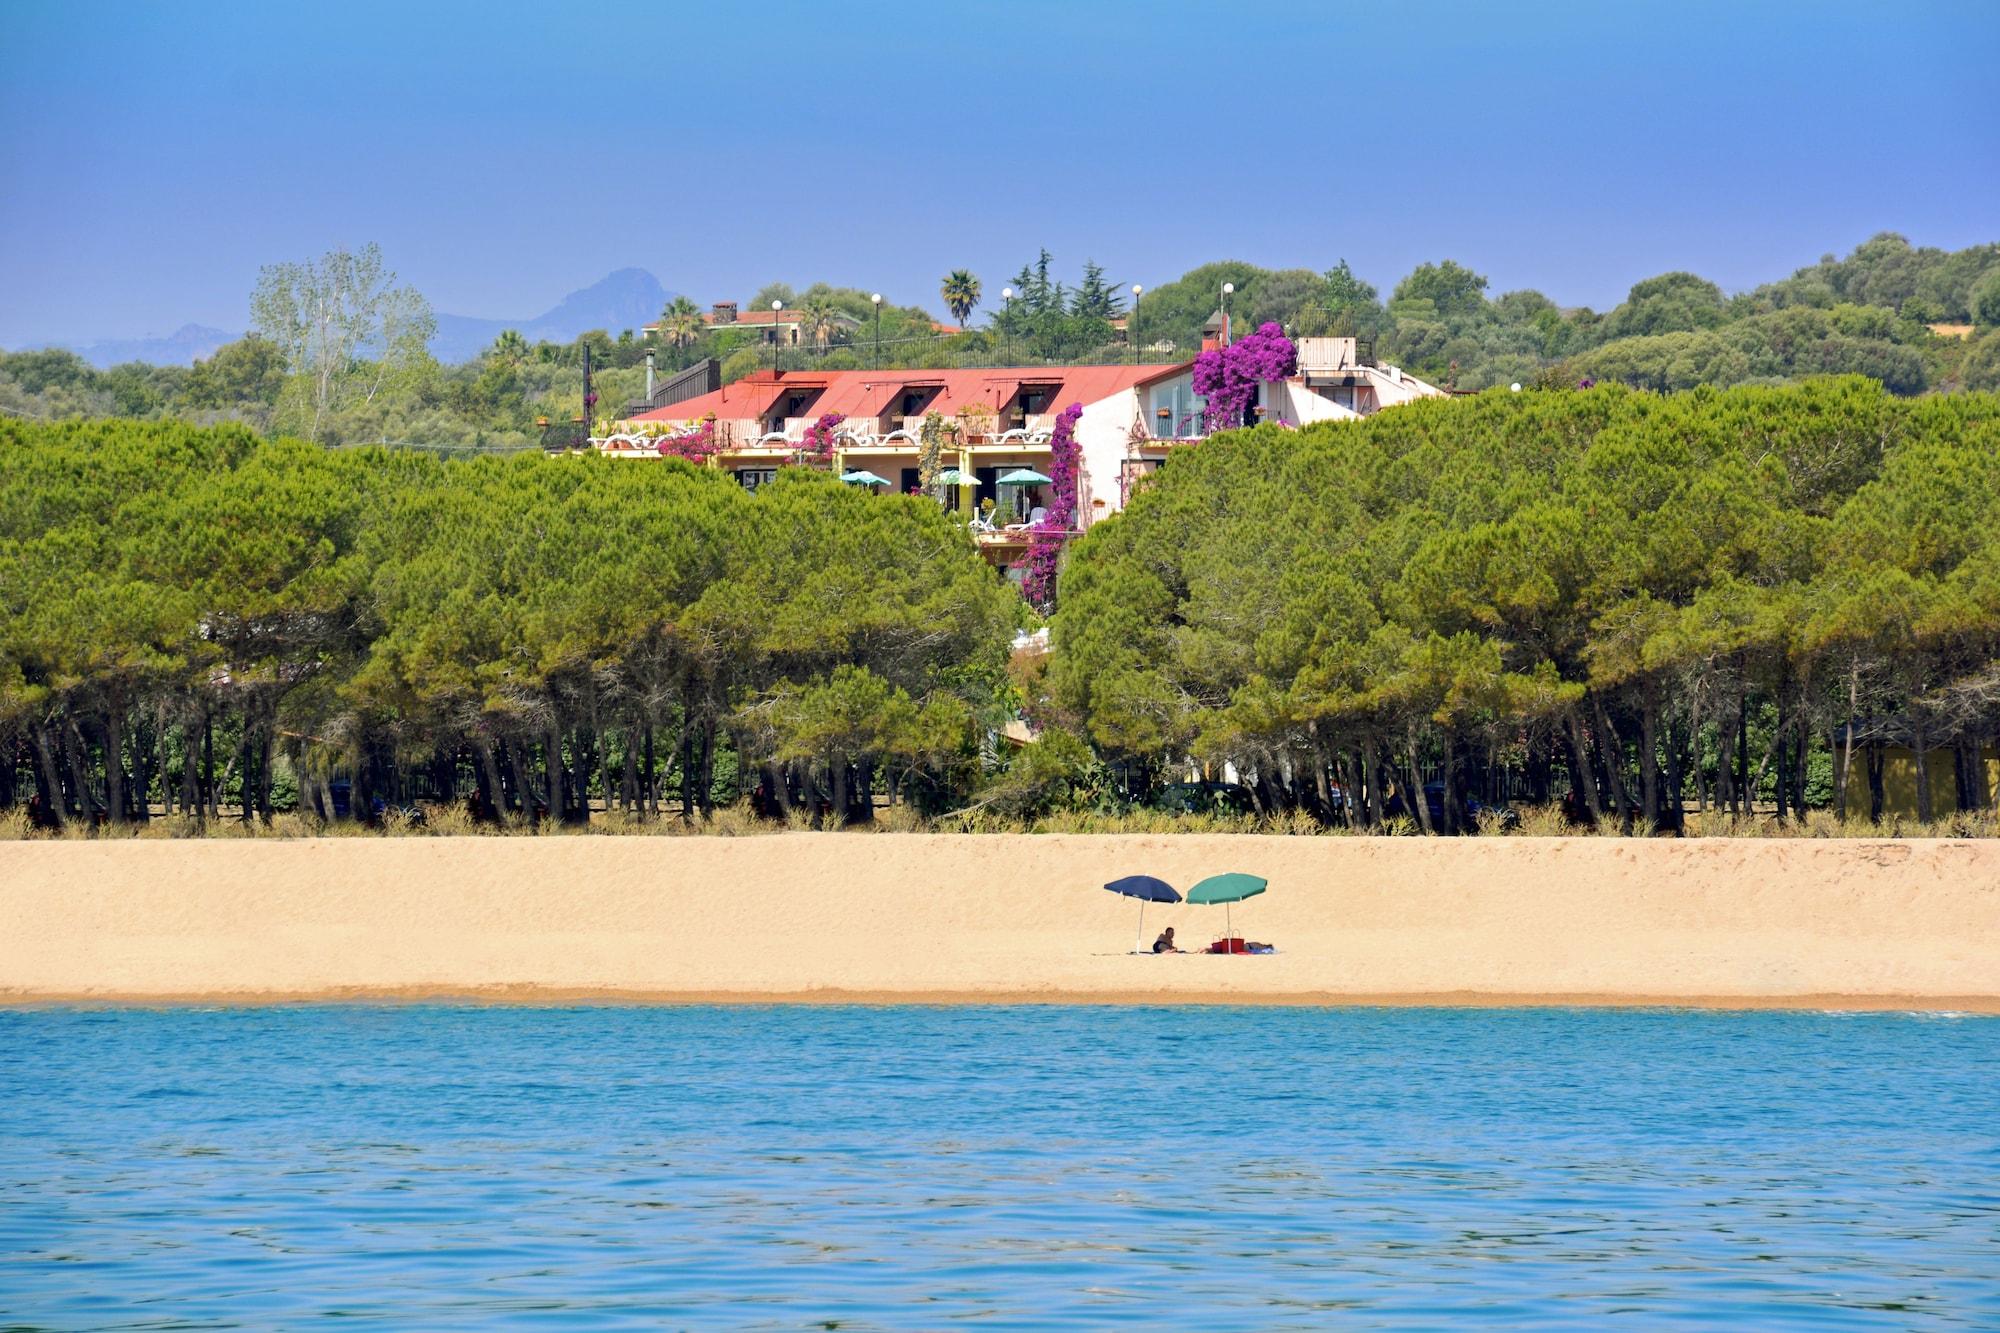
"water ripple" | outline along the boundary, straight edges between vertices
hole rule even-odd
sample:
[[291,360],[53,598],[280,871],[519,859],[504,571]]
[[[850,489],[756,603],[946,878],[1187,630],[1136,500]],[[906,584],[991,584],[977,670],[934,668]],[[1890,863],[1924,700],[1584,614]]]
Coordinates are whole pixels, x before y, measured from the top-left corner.
[[395,1327],[1052,1327],[1127,1324],[1227,1329],[1455,1326],[1467,1321],[1590,1328],[1612,1319],[1741,1327],[2000,1327],[2000,1020],[1885,1015],[1595,1011],[955,1008],[332,1008],[0,1010],[0,1322],[23,1328],[295,1328],[364,1321]]

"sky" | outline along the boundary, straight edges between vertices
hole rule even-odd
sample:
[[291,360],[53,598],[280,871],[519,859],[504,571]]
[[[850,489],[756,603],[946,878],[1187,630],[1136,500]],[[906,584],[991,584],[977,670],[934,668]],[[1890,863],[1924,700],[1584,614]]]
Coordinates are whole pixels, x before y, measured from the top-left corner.
[[0,0],[0,345],[165,334],[188,321],[241,329],[259,266],[378,241],[390,266],[444,312],[525,319],[618,267],[640,266],[696,300],[745,299],[766,281],[833,281],[936,309],[942,274],[970,267],[991,295],[1043,246],[1067,278],[1092,258],[1120,283],[1155,286],[1213,259],[1325,270],[1343,258],[1385,292],[1417,263],[1451,257],[1489,276],[1493,293],[1532,286],[1563,304],[1609,308],[1640,278],[1685,268],[1742,291],[1889,229],[1945,249],[2000,240],[2000,3],[1597,0],[1593,3],[939,2],[590,3],[99,3],[94,0]]

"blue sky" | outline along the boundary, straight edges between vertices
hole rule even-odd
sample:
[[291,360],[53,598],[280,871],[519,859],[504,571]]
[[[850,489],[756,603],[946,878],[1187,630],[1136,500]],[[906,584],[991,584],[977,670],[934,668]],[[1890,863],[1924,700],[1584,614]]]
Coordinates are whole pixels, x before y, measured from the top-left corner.
[[1009,3],[426,4],[0,2],[0,343],[164,333],[187,320],[240,328],[259,264],[370,241],[442,311],[500,317],[529,316],[618,266],[640,266],[700,300],[746,296],[766,280],[845,282],[936,307],[939,276],[970,266],[993,292],[1044,244],[1067,276],[1092,257],[1123,283],[1160,284],[1211,258],[1326,268],[1342,257],[1385,290],[1419,261],[1452,257],[1490,276],[1493,292],[1533,286],[1566,304],[1613,305],[1636,279],[1684,267],[1741,290],[1888,229],[1946,248],[2000,239],[2000,3],[1614,3],[1579,4]]

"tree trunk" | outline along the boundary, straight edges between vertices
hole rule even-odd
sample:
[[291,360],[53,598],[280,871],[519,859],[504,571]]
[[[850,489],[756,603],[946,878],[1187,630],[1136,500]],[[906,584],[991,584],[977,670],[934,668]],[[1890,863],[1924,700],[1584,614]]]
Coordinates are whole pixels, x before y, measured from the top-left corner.
[[1443,734],[1443,762],[1442,766],[1443,790],[1442,808],[1443,832],[1449,835],[1456,835],[1462,831],[1461,805],[1459,793],[1457,739],[1449,729]]
[[106,710],[102,720],[103,740],[103,767],[105,775],[108,819],[115,824],[124,822],[126,815],[126,786],[123,765],[123,731],[119,709],[115,706]]
[[78,814],[88,822],[94,823],[101,808],[96,798],[95,785],[92,781],[84,754],[81,738],[75,720],[71,719],[63,728],[63,749],[74,792],[73,798]]
[[561,726],[553,714],[545,738],[545,791],[550,820],[560,823],[566,818],[566,799]]
[[1930,823],[1933,818],[1932,794],[1928,764],[1929,744],[1924,729],[1920,726],[1912,730],[1912,748],[1915,764],[1915,789],[1917,805],[1917,817],[1920,822]]
[[694,817],[695,799],[693,774],[695,770],[695,753],[694,717],[691,704],[684,703],[682,725],[678,748],[679,760],[681,817],[684,823],[691,823]]
[[1641,688],[1641,708],[1640,763],[1642,816],[1648,833],[1656,831],[1661,822],[1660,780],[1657,690],[1654,680],[1649,676],[1643,680]]
[[1749,750],[1747,734],[1747,689],[1739,693],[1738,700],[1736,759],[1736,778],[1737,798],[1741,806],[1738,813],[1747,817],[1753,811],[1754,791],[1749,780]]
[[1593,823],[1601,820],[1603,813],[1599,792],[1588,761],[1587,743],[1583,731],[1581,719],[1573,707],[1565,715],[1565,731],[1570,753],[1569,765],[1572,790],[1581,800]]
[[1871,743],[1866,752],[1865,760],[1870,802],[1870,821],[1878,824],[1884,816],[1885,806],[1884,773],[1886,761],[1881,743]]
[[213,732],[213,721],[208,709],[204,708],[202,714],[202,733],[201,738],[203,789],[201,798],[204,810],[204,817],[211,820],[220,820],[220,794],[215,775]]
[[1665,825],[1677,834],[1684,833],[1684,787],[1686,766],[1689,758],[1691,730],[1683,732],[1677,724],[1670,723],[1666,740],[1666,770],[1662,814]]
[[659,813],[656,765],[656,741],[654,728],[649,720],[644,729],[643,738],[644,747],[642,785],[644,812],[650,818],[656,818]]
[[1632,827],[1632,800],[1624,775],[1625,756],[1622,742],[1611,722],[1601,696],[1592,691],[1590,697],[1597,729],[1598,752],[1605,771],[1611,796],[1617,808],[1620,827],[1629,834]]
[[699,783],[696,794],[698,806],[704,818],[713,817],[714,757],[716,726],[713,718],[704,720],[701,737],[698,770]]
[[1854,723],[1858,710],[1858,675],[1859,661],[1855,658],[1850,665],[1847,717],[1843,732],[1842,750],[1837,768],[1834,799],[1837,819],[1844,823],[1848,816],[1848,793],[1852,767],[1854,736]]
[[1410,796],[1404,803],[1412,808],[1410,812],[1426,835],[1434,835],[1436,831],[1431,820],[1422,781],[1416,737],[1413,732],[1408,739],[1406,750],[1409,776],[1411,781]]
[[46,727],[37,725],[32,731],[32,743],[38,763],[38,772],[44,787],[44,810],[58,824],[77,813],[63,782],[55,753],[56,747],[49,736]]
[[488,807],[496,816],[508,808],[507,797],[491,742],[482,737],[474,741],[475,754],[485,779]]

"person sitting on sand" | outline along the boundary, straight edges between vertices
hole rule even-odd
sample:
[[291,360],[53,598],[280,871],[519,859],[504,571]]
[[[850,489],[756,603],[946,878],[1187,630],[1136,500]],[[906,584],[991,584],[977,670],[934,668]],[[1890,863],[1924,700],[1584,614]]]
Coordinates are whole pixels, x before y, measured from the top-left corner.
[[1154,954],[1183,952],[1176,946],[1174,937],[1175,933],[1174,928],[1169,925],[1156,940],[1151,950]]

